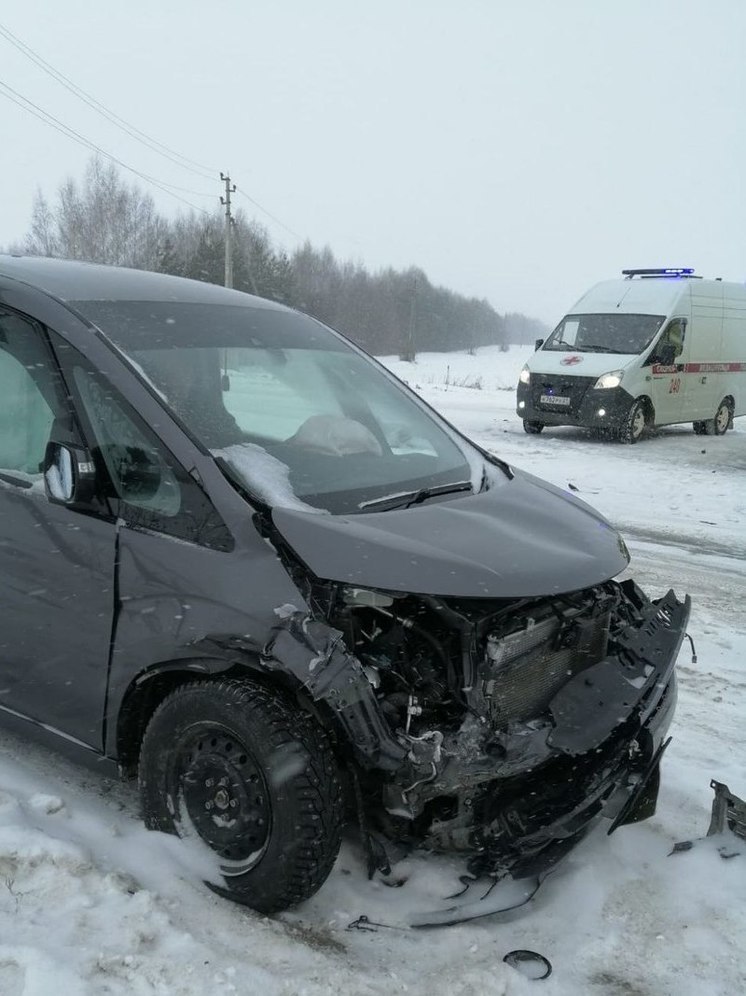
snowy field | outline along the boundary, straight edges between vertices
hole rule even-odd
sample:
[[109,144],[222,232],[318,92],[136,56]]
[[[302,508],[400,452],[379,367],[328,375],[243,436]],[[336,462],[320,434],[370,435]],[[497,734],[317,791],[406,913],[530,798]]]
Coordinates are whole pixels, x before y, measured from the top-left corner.
[[[0,737],[0,996],[205,994],[427,994],[433,996],[542,993],[566,996],[735,996],[746,991],[746,852],[727,861],[718,852],[725,842],[712,838],[683,854],[668,856],[675,841],[705,836],[714,777],[746,796],[746,418],[723,438],[695,436],[688,426],[665,430],[631,448],[597,440],[569,427],[527,437],[513,411],[515,379],[530,350],[482,348],[476,354],[423,354],[413,365],[393,359],[386,364],[463,431],[494,453],[563,487],[571,486],[623,530],[633,555],[632,572],[648,593],[689,592],[694,604],[690,628],[700,661],[693,665],[688,642],[679,659],[680,693],[657,814],[645,824],[622,828],[609,839],[603,829],[586,840],[545,884],[531,905],[512,915],[434,931],[412,931],[402,927],[411,911],[433,908],[458,888],[459,863],[445,859],[416,857],[396,869],[404,885],[396,890],[366,878],[354,838],[346,843],[331,877],[317,896],[294,912],[270,920],[216,898],[200,883],[200,859],[187,844],[141,829],[134,789],[115,784],[7,733]],[[554,974],[545,982],[528,981],[501,961],[514,948],[532,948],[551,959]],[[367,932],[345,929],[360,914],[390,926]]]

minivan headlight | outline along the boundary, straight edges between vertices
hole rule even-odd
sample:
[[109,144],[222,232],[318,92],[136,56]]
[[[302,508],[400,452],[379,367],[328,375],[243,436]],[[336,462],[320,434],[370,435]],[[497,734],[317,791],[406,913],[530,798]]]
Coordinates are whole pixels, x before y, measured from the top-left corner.
[[528,384],[530,380],[530,372],[527,364],[525,364],[521,371],[519,375],[519,379],[522,384]]
[[616,370],[604,374],[600,376],[594,385],[594,389],[605,389],[616,388],[621,384],[623,377],[623,370]]

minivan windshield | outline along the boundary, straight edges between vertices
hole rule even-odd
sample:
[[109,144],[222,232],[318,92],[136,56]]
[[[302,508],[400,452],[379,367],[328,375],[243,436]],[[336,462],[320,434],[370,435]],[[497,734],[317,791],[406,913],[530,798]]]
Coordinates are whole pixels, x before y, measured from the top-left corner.
[[480,454],[423,407],[370,358],[317,321],[299,313],[271,308],[189,303],[114,301],[73,302],[114,342],[198,442],[208,449],[231,479],[268,504],[349,513],[402,506],[432,496],[480,488],[483,463]]
[[664,320],[665,316],[638,314],[602,313],[570,315],[565,316],[543,345],[543,350],[571,350],[575,352],[590,352],[639,355],[649,346]]

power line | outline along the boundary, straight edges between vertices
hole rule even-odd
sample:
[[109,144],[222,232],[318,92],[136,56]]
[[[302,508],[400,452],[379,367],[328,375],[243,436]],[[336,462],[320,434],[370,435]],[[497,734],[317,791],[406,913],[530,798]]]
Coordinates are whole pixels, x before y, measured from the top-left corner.
[[[173,163],[211,181],[216,172],[186,157],[143,132],[111,110],[53,66],[11,32],[6,26],[0,23],[0,33],[5,39],[46,73],[110,122],[151,150],[163,156]],[[127,165],[63,123],[0,80],[0,84],[30,106],[18,105],[74,140],[97,152],[198,211],[206,212],[171,191],[177,191],[195,196],[210,197],[214,195],[179,186],[166,181],[160,181]],[[279,226],[299,241],[302,237],[239,187],[236,191]],[[12,100],[9,93],[2,94]]]
[[18,38],[0,22],[0,34],[12,45],[50,76],[94,110],[137,141],[166,158],[176,165],[188,170],[206,179],[212,180],[218,171],[210,169],[184,156],[143,132],[114,112],[59,71]]
[[[210,216],[209,212],[180,196],[176,191],[202,197],[211,197],[215,195],[182,187],[163,180],[157,179],[129,165],[122,160],[110,153],[67,125],[0,79],[0,94],[57,131],[93,152],[99,153],[106,158],[198,212]],[[236,188],[236,192],[240,194],[278,225],[298,240],[302,240],[302,237],[240,188]]]
[[175,186],[164,181],[160,181],[130,166],[117,157],[108,152],[65,124],[11,87],[0,79],[0,93],[17,105],[43,122],[89,150],[100,154],[116,164],[190,207],[194,210],[209,216],[209,212],[193,204],[168,188]]
[[240,188],[236,188],[236,192],[240,194],[282,228],[297,239],[302,240],[302,237],[296,232],[281,221],[266,209],[259,203],[247,194]]

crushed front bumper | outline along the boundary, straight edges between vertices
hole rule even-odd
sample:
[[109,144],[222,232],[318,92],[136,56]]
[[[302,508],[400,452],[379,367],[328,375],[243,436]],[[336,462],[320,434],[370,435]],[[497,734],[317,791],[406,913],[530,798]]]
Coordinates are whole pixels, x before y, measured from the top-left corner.
[[[436,775],[410,788],[402,799],[415,818],[438,800],[451,799],[457,811],[445,819],[433,818],[424,843],[436,850],[465,852],[472,873],[524,877],[544,874],[585,835],[601,816],[627,824],[653,814],[658,790],[658,763],[676,702],[675,662],[684,637],[690,610],[690,599],[680,602],[672,591],[655,603],[648,601],[631,580],[621,586],[637,607],[640,623],[616,637],[614,652],[574,676],[555,694],[543,719],[517,724],[503,731],[490,731],[472,719],[454,736],[443,741]],[[397,789],[389,786],[388,811],[397,801]]]

